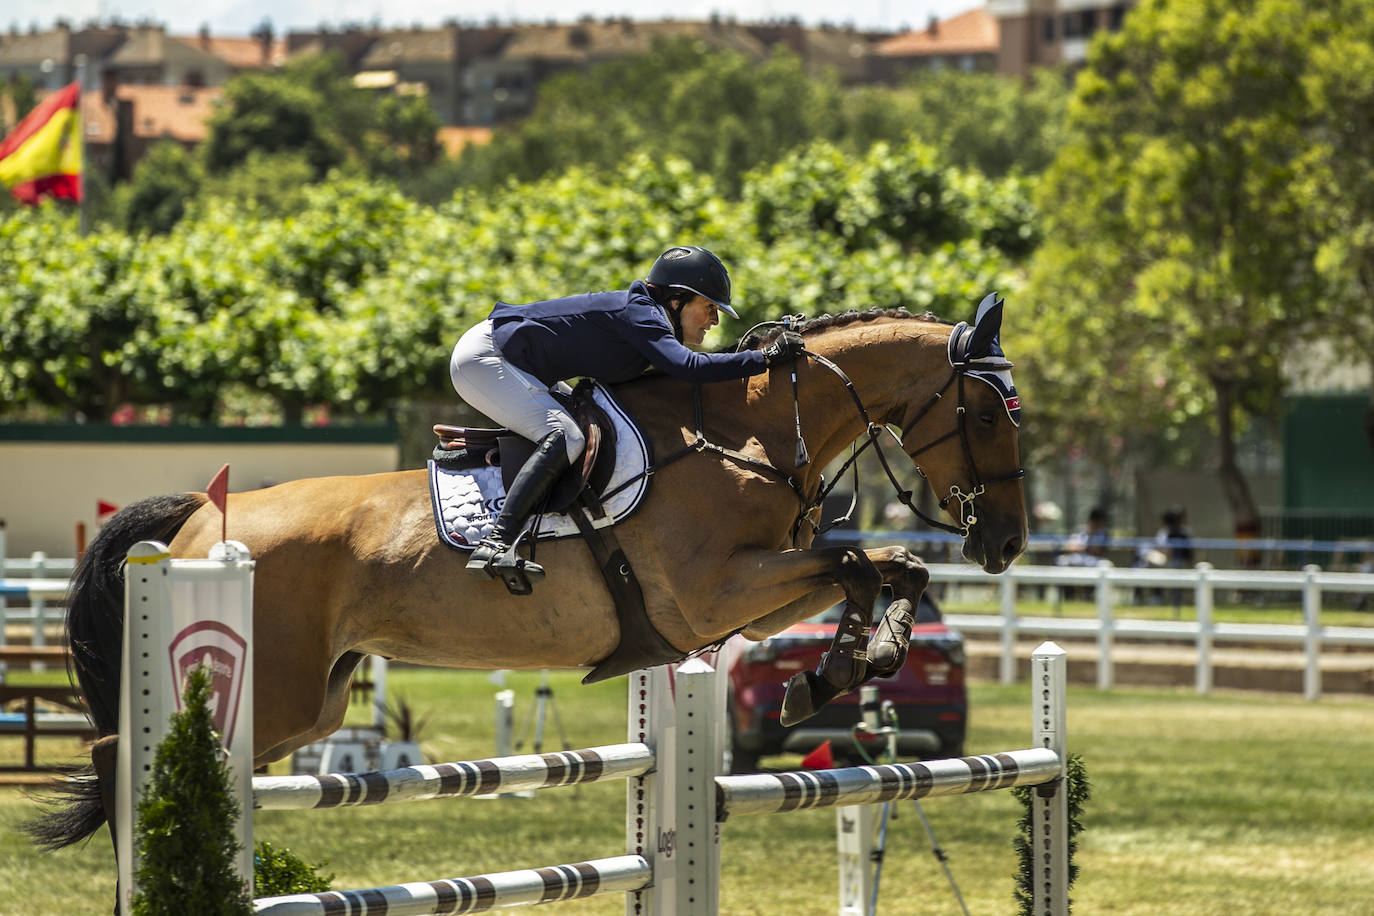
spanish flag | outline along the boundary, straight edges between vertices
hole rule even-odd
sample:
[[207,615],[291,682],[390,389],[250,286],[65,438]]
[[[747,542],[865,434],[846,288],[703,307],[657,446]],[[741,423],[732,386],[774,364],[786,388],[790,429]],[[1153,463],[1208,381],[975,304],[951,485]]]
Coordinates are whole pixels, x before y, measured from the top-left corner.
[[14,197],[25,203],[36,204],[43,196],[62,197],[80,201],[82,193],[82,151],[79,106],[79,82],[75,82],[50,95],[28,114],[0,144],[0,183],[9,187]]

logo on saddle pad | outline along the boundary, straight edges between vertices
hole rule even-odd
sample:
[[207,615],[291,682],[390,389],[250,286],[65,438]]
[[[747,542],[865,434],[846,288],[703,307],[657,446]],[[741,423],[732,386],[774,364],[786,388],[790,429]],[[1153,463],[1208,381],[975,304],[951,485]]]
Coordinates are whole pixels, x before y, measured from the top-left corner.
[[240,704],[247,653],[247,642],[230,627],[216,621],[201,621],[184,628],[174,638],[168,648],[176,690],[176,709],[182,711],[181,689],[190,673],[196,666],[203,666],[210,675],[210,711],[215,726],[220,732],[223,744],[228,747],[232,742]]

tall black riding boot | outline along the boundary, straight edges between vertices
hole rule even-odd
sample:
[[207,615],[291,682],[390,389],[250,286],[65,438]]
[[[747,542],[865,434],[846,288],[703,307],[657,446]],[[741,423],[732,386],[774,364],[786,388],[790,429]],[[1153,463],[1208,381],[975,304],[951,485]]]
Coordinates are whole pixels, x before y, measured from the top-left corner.
[[482,539],[471,555],[466,567],[476,575],[503,579],[513,594],[529,594],[531,583],[544,577],[543,567],[519,557],[516,542],[526,520],[562,473],[569,467],[565,433],[560,429],[546,435],[514,478],[506,494],[505,500],[489,537]]

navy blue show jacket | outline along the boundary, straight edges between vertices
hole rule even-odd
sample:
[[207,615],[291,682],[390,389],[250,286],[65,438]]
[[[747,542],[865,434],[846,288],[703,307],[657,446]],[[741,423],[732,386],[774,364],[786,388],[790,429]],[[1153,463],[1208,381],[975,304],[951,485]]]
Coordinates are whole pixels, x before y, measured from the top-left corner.
[[507,361],[549,385],[574,377],[588,377],[611,384],[632,380],[652,366],[672,376],[694,382],[715,382],[741,378],[765,371],[767,365],[761,351],[712,354],[696,352],[677,341],[666,313],[650,298],[644,282],[636,282],[627,290],[590,293],[520,305],[498,303],[491,314],[493,341]]

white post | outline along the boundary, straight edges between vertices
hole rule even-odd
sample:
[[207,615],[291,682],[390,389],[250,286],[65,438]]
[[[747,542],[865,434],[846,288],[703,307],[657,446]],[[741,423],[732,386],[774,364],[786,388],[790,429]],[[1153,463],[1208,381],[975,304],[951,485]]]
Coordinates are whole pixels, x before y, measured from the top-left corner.
[[676,879],[676,905],[670,912],[675,916],[713,916],[718,912],[720,859],[720,829],[716,819],[715,778],[721,770],[721,755],[717,741],[718,726],[724,706],[715,707],[717,672],[702,658],[692,658],[678,666],[676,678],[676,753],[670,764],[676,768],[675,817]]
[[1213,683],[1211,652],[1214,638],[1213,609],[1214,592],[1210,579],[1213,564],[1202,562],[1196,565],[1198,579],[1195,590],[1195,598],[1197,621],[1196,654],[1196,692],[1201,695],[1211,694]]
[[387,689],[386,684],[388,667],[386,658],[374,655],[371,659],[371,673],[373,684],[373,725],[385,738],[387,719]]
[[[33,597],[30,602],[33,618],[31,644],[36,647],[46,646],[46,631],[45,633],[47,601],[43,598]],[[47,573],[46,568],[46,554],[41,551],[37,551],[32,554],[32,568],[30,576],[35,579],[45,578]],[[31,667],[33,671],[43,671],[46,667],[42,662],[34,661]]]
[[1097,685],[1099,690],[1111,690],[1114,684],[1114,672],[1112,656],[1114,637],[1114,627],[1113,610],[1109,576],[1111,564],[1105,561],[1097,567],[1096,597],[1099,620],[1097,676]]
[[[138,804],[154,764],[158,744],[165,733],[170,715],[179,709],[184,678],[195,665],[206,665],[212,673],[214,720],[226,740],[235,797],[252,798],[252,667],[250,662],[253,564],[244,545],[232,541],[215,544],[208,560],[171,560],[164,544],[148,540],[134,545],[126,558],[125,617],[117,772],[116,826],[121,914],[128,914],[135,889],[134,821]],[[242,811],[236,828],[242,848],[237,867],[251,893],[253,870],[252,810]]]
[[1017,585],[1011,569],[1003,575],[1000,584],[1000,598],[1002,619],[1001,626],[1001,654],[999,675],[1001,684],[1014,684],[1017,679],[1017,668],[1016,647],[1018,635],[1016,600]]
[[1035,747],[1053,749],[1060,759],[1060,776],[1056,781],[1032,788],[1032,849],[1033,913],[1037,916],[1068,916],[1068,811],[1065,778],[1067,757],[1066,744],[1066,652],[1052,642],[1044,642],[1036,649],[1032,657],[1032,695],[1033,743]]
[[[7,539],[6,524],[4,520],[0,518],[0,579],[4,579],[7,553]],[[6,629],[8,621],[8,603],[4,595],[0,593],[0,646],[5,645],[7,640]],[[5,684],[7,675],[7,664],[0,662],[0,684]]]
[[839,885],[839,916],[870,916],[873,903],[874,837],[877,813],[882,809],[880,805],[856,805],[836,808]]
[[655,754],[655,769],[627,782],[627,853],[644,857],[654,870],[650,887],[626,894],[626,916],[714,916],[718,904],[719,830],[715,815],[715,778],[722,758],[715,740],[717,715],[713,705],[718,688],[713,668],[698,658],[681,664],[675,676],[671,665],[636,671],[629,676],[628,742],[646,744]]
[[504,689],[495,694],[495,753],[497,757],[504,757],[509,756],[513,753],[514,711],[515,693],[513,689]]
[[1304,682],[1304,695],[1307,700],[1314,701],[1320,698],[1321,690],[1321,652],[1322,644],[1320,618],[1321,604],[1321,590],[1315,576],[1320,572],[1320,566],[1310,564],[1303,567],[1304,578],[1302,596],[1305,630],[1304,641],[1305,659]]
[[676,771],[670,764],[674,757],[676,730],[672,725],[673,697],[670,671],[666,666],[632,672],[629,676],[629,696],[627,722],[627,743],[645,743],[655,754],[655,766],[650,772],[627,781],[626,853],[643,857],[653,868],[653,881],[648,888],[628,893],[626,897],[626,916],[648,916],[669,911],[675,890],[673,883],[674,848],[665,839],[674,835],[672,798]]

